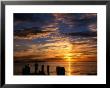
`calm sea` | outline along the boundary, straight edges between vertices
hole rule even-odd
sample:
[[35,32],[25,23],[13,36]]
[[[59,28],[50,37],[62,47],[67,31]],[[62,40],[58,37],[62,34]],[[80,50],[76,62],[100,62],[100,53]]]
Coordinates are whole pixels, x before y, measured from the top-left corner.
[[[96,75],[97,73],[97,62],[70,62],[72,63],[66,62],[39,62],[38,65],[38,70],[41,70],[41,66],[44,65],[44,70],[46,75],[47,73],[47,65],[49,65],[50,71],[49,70],[51,76],[52,75],[56,75],[56,67],[58,66],[66,68],[65,69],[65,74],[68,75],[68,74],[75,75]],[[14,75],[22,75],[22,68],[23,68],[25,64],[29,64],[31,72],[32,73],[36,72],[35,71],[35,63],[34,62],[30,62],[26,63],[28,62],[24,62],[22,63],[14,63]]]

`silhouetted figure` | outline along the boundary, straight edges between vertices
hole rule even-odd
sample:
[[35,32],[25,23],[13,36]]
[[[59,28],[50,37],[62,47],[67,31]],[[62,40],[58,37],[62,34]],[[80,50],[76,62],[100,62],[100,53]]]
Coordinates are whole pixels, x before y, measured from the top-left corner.
[[42,70],[42,75],[45,75],[44,69],[44,65],[42,65],[42,69],[41,72]]
[[35,63],[35,75],[37,73],[38,69],[38,65],[39,64]]
[[39,70],[39,75],[45,75],[44,69],[44,65],[42,65],[41,70],[40,72]]
[[65,69],[66,68],[62,67],[57,66],[56,69],[57,75],[65,75]]
[[49,72],[49,65],[47,65],[47,74],[50,75]]
[[22,70],[22,74],[25,75],[26,74],[25,69],[25,67],[23,67]]
[[28,63],[27,65],[25,65],[22,71],[22,74],[25,75],[29,75],[30,73],[30,68]]

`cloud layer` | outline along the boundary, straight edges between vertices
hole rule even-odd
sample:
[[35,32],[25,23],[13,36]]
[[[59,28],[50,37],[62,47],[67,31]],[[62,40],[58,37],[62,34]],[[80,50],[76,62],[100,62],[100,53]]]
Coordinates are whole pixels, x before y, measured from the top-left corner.
[[26,14],[20,13],[15,13],[14,16],[14,60],[29,60],[48,61],[56,61],[65,60],[69,58],[71,58],[71,60],[75,61],[79,60],[80,61],[96,61],[97,57],[97,14],[93,13],[49,13],[24,13]]

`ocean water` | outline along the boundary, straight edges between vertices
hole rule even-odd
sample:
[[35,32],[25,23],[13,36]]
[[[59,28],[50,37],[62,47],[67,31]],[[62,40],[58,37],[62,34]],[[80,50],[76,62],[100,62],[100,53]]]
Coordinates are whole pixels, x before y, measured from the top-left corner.
[[[47,65],[49,65],[49,69],[50,75],[56,75],[56,67],[58,66],[66,68],[65,69],[65,75],[97,75],[97,62],[93,61],[95,62],[39,62],[38,65],[38,71],[42,70],[41,69],[41,66],[44,65],[44,70],[46,75],[47,73]],[[14,63],[14,73],[13,71],[14,75],[22,75],[22,67],[23,69],[24,65],[29,64],[31,73],[34,73],[35,71],[35,63],[37,62],[24,62],[20,63],[22,62],[18,63],[20,62],[16,63],[18,62]]]

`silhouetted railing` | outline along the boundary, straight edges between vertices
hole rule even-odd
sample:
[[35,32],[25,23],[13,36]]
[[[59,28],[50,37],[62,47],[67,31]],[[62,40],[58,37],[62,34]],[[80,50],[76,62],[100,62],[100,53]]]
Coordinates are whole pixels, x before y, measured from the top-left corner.
[[[50,75],[50,71],[48,70],[50,70],[50,66],[48,64],[47,67],[47,74],[45,73],[44,69],[44,65],[41,66],[41,70],[39,71],[38,72],[38,67],[39,67],[37,63],[35,63],[34,67],[35,65],[35,72],[33,73],[30,72],[30,68],[29,64],[27,64],[23,67],[22,72],[23,76],[24,75]],[[59,75],[65,75],[65,69],[66,68],[57,66],[56,69],[56,74]]]

